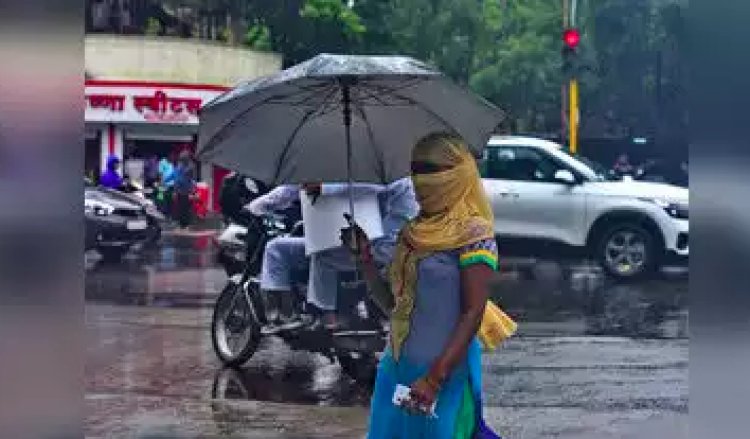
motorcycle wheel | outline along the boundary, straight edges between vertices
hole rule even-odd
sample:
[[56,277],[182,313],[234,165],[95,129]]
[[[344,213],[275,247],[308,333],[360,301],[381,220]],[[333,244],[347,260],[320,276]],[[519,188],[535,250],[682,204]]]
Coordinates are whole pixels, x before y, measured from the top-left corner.
[[374,386],[377,370],[378,360],[375,355],[356,352],[338,353],[337,358],[343,372],[352,379],[360,383],[365,384],[371,388]]
[[261,340],[260,325],[254,305],[246,300],[240,285],[230,281],[221,293],[214,307],[211,330],[213,348],[218,358],[225,366],[236,367],[240,366],[250,359],[257,349]]

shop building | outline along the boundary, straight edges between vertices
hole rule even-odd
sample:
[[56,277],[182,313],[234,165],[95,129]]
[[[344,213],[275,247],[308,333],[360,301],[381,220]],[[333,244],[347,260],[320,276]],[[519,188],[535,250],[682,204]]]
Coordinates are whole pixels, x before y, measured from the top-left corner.
[[[124,35],[116,30],[91,28],[85,37],[86,80],[85,85],[85,173],[96,181],[111,154],[123,160],[122,171],[135,181],[144,181],[146,160],[153,158],[175,158],[183,148],[194,151],[197,138],[199,109],[237,83],[277,72],[281,67],[281,57],[274,53],[257,51],[199,38],[181,38],[174,36],[146,36],[134,32]],[[223,177],[228,171],[203,163],[196,163],[199,182],[208,189],[209,207],[218,208],[215,202]],[[144,20],[139,19],[132,22],[137,24]]]
[[[134,80],[110,80],[88,79],[85,85],[85,119],[86,137],[84,170],[89,177],[96,180],[105,167],[109,156],[114,155],[123,160],[122,172],[129,175],[132,180],[143,183],[145,179],[146,163],[151,158],[167,158],[173,161],[182,150],[194,152],[198,126],[198,112],[201,107],[228,89],[224,86],[201,84],[188,84]],[[210,189],[215,194],[226,171],[208,164],[197,164],[198,180],[208,185]]]

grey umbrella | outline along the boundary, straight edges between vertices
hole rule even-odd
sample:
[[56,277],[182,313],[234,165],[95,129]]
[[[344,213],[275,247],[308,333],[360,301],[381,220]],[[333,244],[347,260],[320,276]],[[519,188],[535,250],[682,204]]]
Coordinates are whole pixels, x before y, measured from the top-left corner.
[[240,172],[270,184],[349,181],[388,183],[409,174],[411,148],[419,138],[433,131],[442,130],[458,133],[468,142],[476,156],[480,155],[489,136],[503,118],[502,112],[488,102],[453,83],[442,74],[423,63],[409,57],[340,55],[323,54],[276,74],[244,83],[215,99],[200,110],[198,158]]

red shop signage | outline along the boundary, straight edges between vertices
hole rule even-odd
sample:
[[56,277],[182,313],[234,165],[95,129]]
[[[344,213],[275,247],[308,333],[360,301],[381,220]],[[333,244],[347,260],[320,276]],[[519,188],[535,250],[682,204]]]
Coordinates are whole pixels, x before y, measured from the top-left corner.
[[162,90],[156,90],[153,95],[100,94],[96,93],[86,94],[85,99],[89,109],[104,110],[115,113],[124,113],[131,107],[147,121],[162,122],[185,122],[190,120],[191,116],[197,116],[203,100],[198,97],[182,97],[170,96]]

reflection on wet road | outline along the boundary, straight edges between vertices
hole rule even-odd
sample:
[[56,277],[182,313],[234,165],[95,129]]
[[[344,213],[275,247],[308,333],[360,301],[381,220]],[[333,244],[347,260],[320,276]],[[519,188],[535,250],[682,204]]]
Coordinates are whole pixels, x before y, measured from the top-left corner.
[[[86,290],[89,345],[86,369],[88,415],[87,437],[103,437],[109,432],[121,432],[109,437],[256,437],[260,438],[361,437],[365,431],[368,390],[344,376],[337,365],[322,356],[292,351],[278,339],[266,339],[254,358],[240,370],[221,369],[211,349],[209,330],[212,304],[227,279],[213,261],[213,240],[208,236],[167,237],[161,246],[116,265],[106,265],[88,256]],[[677,269],[649,282],[621,286],[605,280],[592,266],[561,267],[550,262],[524,266],[519,270],[508,262],[493,284],[494,297],[520,322],[520,333],[496,352],[484,355],[486,416],[505,435],[515,438],[557,437],[574,438],[640,437],[640,428],[648,426],[663,437],[682,437],[687,409],[687,274]]]

